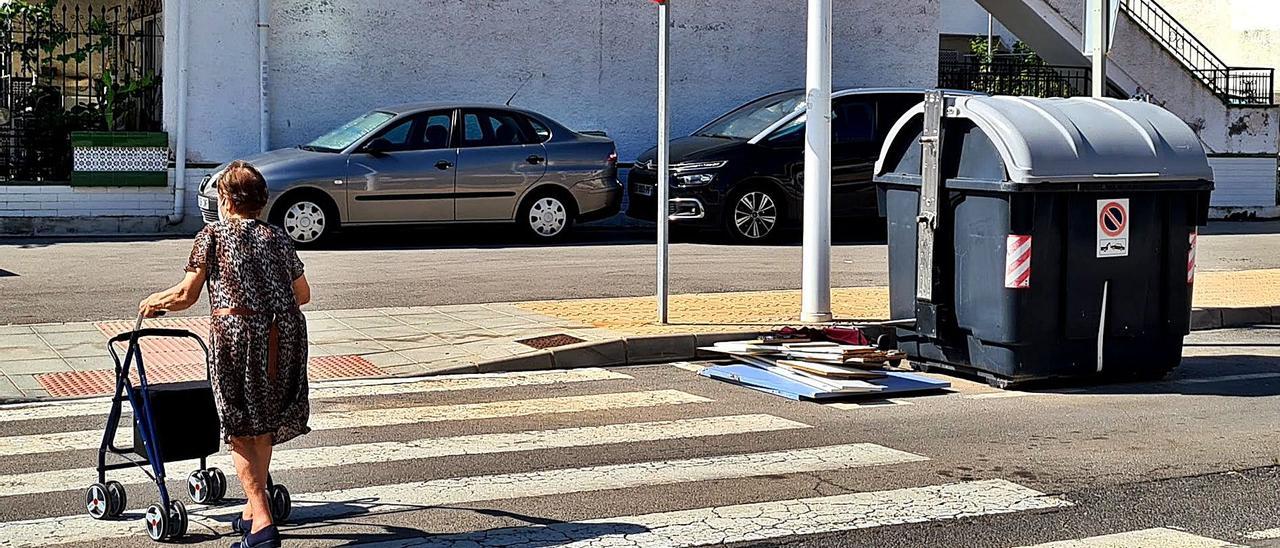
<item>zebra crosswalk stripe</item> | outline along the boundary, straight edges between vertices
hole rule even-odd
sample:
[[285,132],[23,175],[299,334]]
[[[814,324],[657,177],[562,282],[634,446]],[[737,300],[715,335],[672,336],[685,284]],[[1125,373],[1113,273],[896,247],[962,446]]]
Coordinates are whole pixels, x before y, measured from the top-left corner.
[[369,543],[363,546],[383,548],[402,547],[456,548],[493,545],[514,546],[556,546],[562,548],[691,547],[772,539],[801,535],[1027,511],[1068,507],[1070,503],[1004,480],[979,481],[832,496],[707,508],[535,526]]
[[[364,515],[476,502],[677,484],[690,482],[812,472],[923,461],[928,458],[869,443],[861,443],[779,451],[482,476],[461,477],[295,495],[293,515],[300,521],[339,517],[355,512]],[[138,521],[96,521],[86,515],[77,515],[0,523],[0,548],[23,548],[129,537],[143,533]],[[953,504],[935,506],[922,497],[918,502],[955,515],[969,504],[987,504],[999,511],[1051,507],[1053,499],[1038,500],[1040,494],[1012,484],[986,484],[985,488],[959,495],[949,495],[945,489],[919,496],[951,496]],[[192,527],[205,527],[217,531],[228,531],[226,523],[240,510],[193,505],[189,507]],[[898,508],[905,500],[889,498],[879,502],[887,509]],[[142,510],[132,510],[126,515],[139,516]]]
[[[368,464],[463,455],[470,455],[682,439],[811,428],[805,424],[765,414],[752,414],[649,422],[421,439],[402,442],[381,442],[282,450],[276,451],[272,459],[272,471],[280,471],[357,464]],[[94,468],[79,468],[0,476],[0,497],[54,492],[83,488],[97,476]],[[130,468],[108,474],[109,478],[126,485],[150,483],[150,479],[140,469]],[[234,469],[228,456],[220,455],[209,460],[208,465],[221,468],[230,477]],[[183,472],[196,466],[196,461],[168,463],[168,470]]]
[[[449,405],[407,407],[337,411],[313,414],[309,423],[313,430],[326,430],[452,421],[474,420],[632,408],[638,408],[710,402],[710,399],[675,390],[648,391],[613,393]],[[6,456],[76,450],[97,449],[103,436],[100,430],[64,432],[0,437],[0,456]],[[129,433],[126,428],[116,433],[120,444],[127,445]]]
[[[414,379],[351,380],[318,382],[311,385],[310,398],[316,400],[350,397],[367,397],[514,387],[634,379],[630,375],[598,368],[585,369],[445,376]],[[0,406],[0,422],[43,420],[83,416],[106,415],[110,405],[110,398],[99,397],[84,400],[29,403]]]
[[1134,547],[1151,548],[1244,548],[1244,547],[1225,541],[1199,536],[1182,531],[1166,528],[1155,528],[1079,539],[1066,540],[1021,547],[1024,548],[1130,548]]

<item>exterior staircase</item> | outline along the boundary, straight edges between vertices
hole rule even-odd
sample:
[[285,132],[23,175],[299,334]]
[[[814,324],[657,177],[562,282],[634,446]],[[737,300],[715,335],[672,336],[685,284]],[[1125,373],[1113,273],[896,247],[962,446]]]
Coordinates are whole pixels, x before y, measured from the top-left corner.
[[[1267,68],[1245,68],[1228,66],[1155,0],[1123,0],[1108,64],[1108,75],[1112,86],[1128,95],[1160,104],[1183,119],[1198,133],[1214,167],[1217,185],[1213,205],[1235,210],[1246,209],[1272,216],[1280,214],[1277,204],[1277,153],[1280,149],[1280,109],[1273,104],[1274,70]],[[976,0],[1051,65],[1088,67],[1091,61],[1081,53],[1086,0]]]

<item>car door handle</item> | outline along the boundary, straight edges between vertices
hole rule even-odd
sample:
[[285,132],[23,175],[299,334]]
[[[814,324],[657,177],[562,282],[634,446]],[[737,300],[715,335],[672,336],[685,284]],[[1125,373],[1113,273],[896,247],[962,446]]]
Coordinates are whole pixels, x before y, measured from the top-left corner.
[[535,165],[542,163],[545,159],[543,157],[536,155],[531,155],[526,158],[528,163]]
[[440,170],[447,170],[453,167],[454,163],[446,160],[441,160],[435,163],[435,167]]

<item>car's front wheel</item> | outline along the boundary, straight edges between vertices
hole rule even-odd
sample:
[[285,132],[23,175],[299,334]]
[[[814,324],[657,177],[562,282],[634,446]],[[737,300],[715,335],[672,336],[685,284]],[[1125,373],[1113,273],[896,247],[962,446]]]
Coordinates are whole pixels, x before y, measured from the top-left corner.
[[567,231],[572,222],[572,209],[561,197],[552,194],[538,196],[528,201],[521,209],[518,220],[526,232],[536,240],[549,241],[559,238]]
[[288,237],[300,246],[314,246],[328,239],[336,227],[336,216],[318,200],[310,196],[300,196],[289,199],[278,207],[274,221],[278,226],[282,227]]
[[734,193],[727,203],[725,218],[726,231],[733,240],[746,243],[757,243],[767,241],[777,235],[782,217],[782,207],[779,194],[772,190],[756,187]]

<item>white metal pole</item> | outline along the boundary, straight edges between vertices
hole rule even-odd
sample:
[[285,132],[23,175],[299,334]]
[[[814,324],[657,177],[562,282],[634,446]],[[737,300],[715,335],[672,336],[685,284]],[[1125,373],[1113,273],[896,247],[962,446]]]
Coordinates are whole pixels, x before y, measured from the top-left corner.
[[175,173],[173,214],[168,218],[171,224],[181,223],[185,216],[186,192],[186,170],[188,137],[187,132],[188,70],[188,52],[189,4],[188,0],[178,0],[177,55],[176,102]]
[[994,25],[994,17],[989,12],[988,18],[987,41],[987,48],[988,62],[992,62],[995,56],[993,35]]
[[806,139],[804,172],[804,189],[802,295],[801,322],[824,322],[832,320],[830,287],[831,209],[831,106],[832,84],[832,0],[808,0],[806,104]]
[[259,146],[261,152],[266,152],[269,148],[270,124],[270,113],[268,99],[268,56],[269,22],[270,15],[269,0],[258,0],[258,44],[259,78],[259,111],[260,123]]
[[1108,38],[1110,26],[1109,21],[1109,1],[1101,0],[1093,3],[1097,8],[1095,13],[1089,15],[1095,18],[1097,32],[1093,32],[1092,82],[1092,97],[1101,98],[1106,96],[1106,60],[1108,45]]
[[657,235],[657,276],[658,318],[660,323],[664,324],[668,323],[669,267],[669,224],[668,211],[669,189],[669,164],[670,122],[668,98],[669,90],[668,72],[669,68],[670,6],[670,0],[659,2],[658,82],[658,135],[656,207]]

